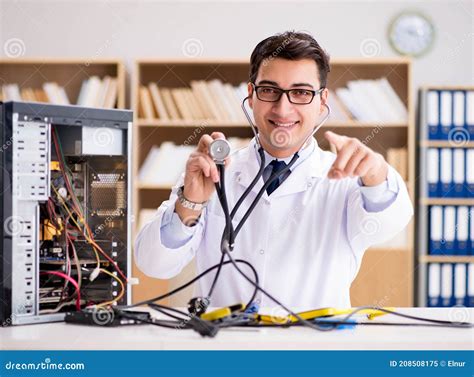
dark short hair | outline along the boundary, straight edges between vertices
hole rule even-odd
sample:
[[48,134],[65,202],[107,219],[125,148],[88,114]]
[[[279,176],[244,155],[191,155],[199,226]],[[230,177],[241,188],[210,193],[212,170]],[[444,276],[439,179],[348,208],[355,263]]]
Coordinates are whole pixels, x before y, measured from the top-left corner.
[[326,87],[327,83],[327,76],[330,69],[329,60],[329,56],[322,48],[316,40],[310,34],[303,32],[287,31],[280,34],[276,34],[265,39],[258,43],[252,53],[250,60],[250,71],[249,76],[250,82],[255,83],[260,66],[276,58],[281,58],[290,60],[311,59],[316,62],[318,69],[321,87]]

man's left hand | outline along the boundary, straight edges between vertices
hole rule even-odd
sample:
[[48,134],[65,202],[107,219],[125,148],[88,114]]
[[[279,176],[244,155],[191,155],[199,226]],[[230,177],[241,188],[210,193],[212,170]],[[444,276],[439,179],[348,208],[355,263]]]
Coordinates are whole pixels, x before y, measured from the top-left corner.
[[356,138],[339,135],[331,131],[327,131],[324,136],[329,142],[335,146],[337,153],[337,157],[330,169],[328,173],[328,178],[333,179],[339,179],[347,177],[352,177],[359,176],[365,186],[375,186],[385,181],[388,173],[388,164],[382,155],[373,151]]

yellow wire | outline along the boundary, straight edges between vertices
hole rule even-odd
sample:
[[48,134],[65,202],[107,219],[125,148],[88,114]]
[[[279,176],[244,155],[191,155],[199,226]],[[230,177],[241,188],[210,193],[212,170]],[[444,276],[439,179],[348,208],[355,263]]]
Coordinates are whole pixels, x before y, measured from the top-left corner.
[[[100,259],[97,251],[94,245],[99,247],[94,240],[88,237],[84,231],[83,233],[86,239],[92,246],[97,259],[99,271],[105,273],[113,278],[118,281],[121,287],[121,291],[117,298],[113,300],[102,303],[96,306],[101,307],[105,306],[110,305],[121,300],[124,295],[125,291],[125,287],[122,281],[116,276],[107,270],[100,268]],[[71,212],[63,199],[59,194],[55,187],[51,185],[56,194],[61,201],[64,208],[65,208],[73,222],[74,222],[79,229],[81,229],[81,227],[74,218]],[[74,210],[74,211],[79,217],[81,222],[85,224],[83,217]]]
[[125,292],[125,288],[123,282],[117,276],[113,274],[109,271],[104,269],[100,269],[101,272],[105,273],[113,278],[117,281],[118,281],[121,287],[121,291],[119,295],[113,300],[102,303],[97,305],[97,307],[101,307],[114,304],[116,302],[120,301],[122,297],[123,297]]
[[[68,213],[71,219],[76,225],[79,229],[83,229],[81,227],[74,218],[73,215],[67,206],[65,202],[56,189],[52,184],[51,186],[56,194],[61,201],[61,203],[65,209]],[[91,244],[96,257],[97,263],[97,268],[100,268],[100,259],[99,254],[95,247],[94,246],[95,242],[86,235],[86,232],[83,232],[84,235],[87,241]],[[81,222],[85,224],[85,222],[81,215],[76,212],[78,211],[75,211],[76,213],[79,217]]]

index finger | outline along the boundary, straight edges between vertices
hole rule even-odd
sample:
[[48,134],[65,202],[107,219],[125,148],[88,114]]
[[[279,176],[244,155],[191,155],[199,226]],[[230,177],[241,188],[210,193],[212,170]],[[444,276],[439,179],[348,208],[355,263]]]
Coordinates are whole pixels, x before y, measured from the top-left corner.
[[224,140],[226,139],[225,135],[221,132],[216,131],[211,134],[211,136],[214,140],[217,139],[224,139]]
[[206,134],[204,134],[200,139],[198,144],[197,149],[199,152],[208,154],[209,148],[210,143],[214,140],[210,135]]

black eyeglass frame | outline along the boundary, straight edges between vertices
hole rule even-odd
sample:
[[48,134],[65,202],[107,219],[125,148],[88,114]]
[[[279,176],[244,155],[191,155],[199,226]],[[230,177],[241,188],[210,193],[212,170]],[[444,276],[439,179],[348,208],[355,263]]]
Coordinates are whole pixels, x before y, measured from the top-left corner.
[[[257,97],[260,101],[267,102],[276,102],[280,101],[282,94],[286,94],[288,101],[293,104],[300,105],[306,105],[312,103],[313,99],[318,94],[320,94],[327,88],[323,87],[317,90],[314,90],[298,88],[288,89],[283,89],[275,86],[267,85],[256,85],[255,83],[251,83]],[[300,102],[293,102],[290,97],[290,92],[299,90],[304,90],[312,93],[312,97],[310,101],[302,103]],[[278,98],[272,101],[259,98],[258,89],[260,88],[267,88],[276,89],[279,93]]]

